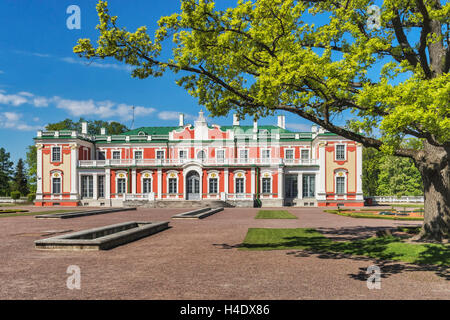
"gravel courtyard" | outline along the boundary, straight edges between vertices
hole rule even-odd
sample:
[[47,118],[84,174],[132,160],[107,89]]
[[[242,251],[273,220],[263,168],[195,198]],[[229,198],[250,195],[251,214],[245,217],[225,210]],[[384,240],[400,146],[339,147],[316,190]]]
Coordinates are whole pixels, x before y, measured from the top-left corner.
[[[171,220],[170,216],[189,210],[177,209],[143,209],[70,219],[37,219],[32,216],[0,218],[0,299],[450,299],[450,271],[441,267],[411,265],[400,262],[385,262],[367,258],[308,253],[297,250],[251,251],[238,250],[249,228],[256,227],[271,228],[315,228],[335,240],[371,236],[380,228],[401,225],[420,225],[420,222],[411,222],[371,219],[357,219],[324,213],[318,208],[287,208],[299,219],[254,219],[259,209],[228,208],[203,220]],[[106,251],[42,251],[34,249],[34,240],[50,237],[57,232],[76,231],[128,221],[157,221],[170,220],[170,229],[146,238]],[[366,268],[375,264],[382,268],[381,290],[369,290],[366,285]],[[66,286],[66,281],[69,276],[66,272],[69,265],[78,265],[81,270],[81,290],[69,290]]]

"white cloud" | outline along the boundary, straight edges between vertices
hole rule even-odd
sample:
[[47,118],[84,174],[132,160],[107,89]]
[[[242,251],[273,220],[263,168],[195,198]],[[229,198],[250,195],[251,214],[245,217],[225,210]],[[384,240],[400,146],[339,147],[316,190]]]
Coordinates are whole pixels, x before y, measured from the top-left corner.
[[291,123],[287,123],[289,124],[286,124],[286,127],[293,130],[306,132],[310,132],[311,130],[311,125],[309,124]]
[[[183,112],[175,111],[163,111],[158,113],[158,118],[162,120],[178,120],[179,118],[179,114]],[[186,120],[195,120],[199,117],[189,114],[184,114],[185,121]]]
[[4,91],[2,92],[0,92],[0,104],[3,104],[15,106],[19,106],[23,104],[28,102],[28,98],[25,96],[18,94],[5,94]]
[[132,67],[128,65],[122,65],[107,63],[100,63],[93,61],[82,60],[81,58],[77,59],[75,59],[71,57],[63,57],[65,58],[60,58],[60,60],[66,62],[66,63],[77,64],[99,68],[108,69],[113,69],[125,71],[129,72],[133,70],[133,67]]
[[7,129],[13,129],[23,131],[33,131],[41,129],[41,126],[35,126],[29,125],[23,121],[21,119],[23,115],[19,113],[13,112],[1,112],[0,115],[0,128]]

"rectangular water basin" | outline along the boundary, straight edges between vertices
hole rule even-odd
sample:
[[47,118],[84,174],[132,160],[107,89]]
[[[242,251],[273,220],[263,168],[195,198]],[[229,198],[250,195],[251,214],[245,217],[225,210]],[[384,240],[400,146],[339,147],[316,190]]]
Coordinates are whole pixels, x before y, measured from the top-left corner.
[[35,249],[42,249],[65,250],[107,250],[123,244],[128,243],[153,234],[169,228],[169,221],[155,222],[140,222],[133,221],[123,223],[85,230],[35,241]]

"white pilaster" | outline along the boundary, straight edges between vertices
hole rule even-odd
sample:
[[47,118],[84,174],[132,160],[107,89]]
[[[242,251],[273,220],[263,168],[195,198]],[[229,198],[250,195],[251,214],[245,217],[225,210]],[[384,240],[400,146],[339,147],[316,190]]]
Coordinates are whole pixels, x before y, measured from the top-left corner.
[[356,156],[356,164],[357,168],[356,177],[356,200],[359,200],[363,201],[364,200],[363,196],[362,185],[362,146],[360,143],[357,143]]
[[[317,197],[316,195],[317,200],[326,200],[325,180],[326,174],[325,167],[326,159],[325,144],[320,142],[319,147],[319,174],[318,179],[315,180],[319,182],[317,184],[316,182]],[[316,177],[317,179],[317,174]]]
[[43,199],[42,192],[43,188],[42,169],[42,145],[37,145],[37,162],[36,181],[36,200],[40,200]]
[[106,169],[105,170],[105,189],[104,193],[105,195],[105,199],[110,199],[111,182],[110,175],[110,169],[108,168]]
[[78,146],[72,144],[71,149],[71,184],[70,195],[70,199],[79,199],[78,190],[78,160]]
[[281,168],[278,168],[278,198],[280,199],[284,199],[284,192],[283,188],[284,178],[283,168],[279,167]]
[[93,198],[94,200],[98,199],[98,175],[95,171],[93,174]]
[[255,168],[252,168],[251,171],[251,191],[252,195],[255,195]]
[[136,193],[136,169],[132,169],[132,181],[131,179],[132,187],[132,194],[135,195]]
[[229,192],[229,172],[228,168],[225,168],[224,173],[224,190],[225,194],[228,194]]
[[303,197],[303,182],[303,173],[298,173],[297,182],[297,189],[298,193],[297,197],[298,199],[302,199]]
[[158,169],[157,176],[157,186],[158,192],[157,199],[162,199],[162,170],[160,169]]

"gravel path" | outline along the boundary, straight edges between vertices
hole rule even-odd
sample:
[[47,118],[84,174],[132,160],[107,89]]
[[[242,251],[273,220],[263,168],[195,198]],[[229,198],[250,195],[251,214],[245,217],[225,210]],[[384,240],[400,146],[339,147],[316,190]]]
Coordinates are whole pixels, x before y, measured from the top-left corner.
[[[449,269],[410,265],[399,262],[377,262],[372,259],[329,255],[308,254],[297,250],[253,251],[241,251],[236,248],[243,240],[249,227],[286,228],[310,227],[319,229],[327,236],[337,239],[350,239],[371,236],[377,229],[401,225],[417,225],[421,222],[402,222],[386,220],[350,218],[324,213],[318,208],[288,208],[298,219],[267,220],[255,219],[258,209],[225,208],[225,210],[202,220],[170,220],[172,215],[189,210],[177,209],[145,209],[63,220],[44,220],[31,217],[20,217],[0,218],[0,299],[450,299]],[[88,252],[60,251],[39,251],[34,248],[34,240],[52,236],[56,232],[76,231],[133,220],[169,221],[172,228],[157,234],[108,251]],[[381,290],[369,290],[366,285],[366,268],[374,264],[380,265],[383,274]],[[68,265],[78,265],[81,269],[81,290],[69,290],[66,286]]]

